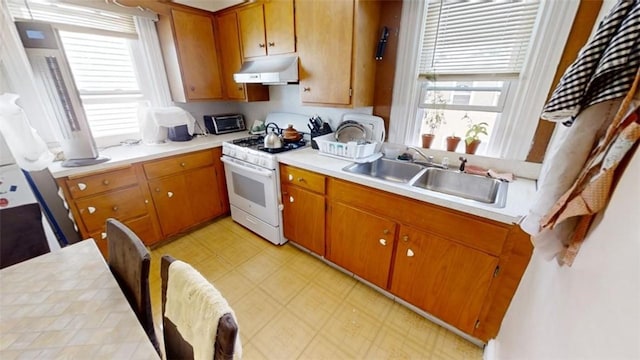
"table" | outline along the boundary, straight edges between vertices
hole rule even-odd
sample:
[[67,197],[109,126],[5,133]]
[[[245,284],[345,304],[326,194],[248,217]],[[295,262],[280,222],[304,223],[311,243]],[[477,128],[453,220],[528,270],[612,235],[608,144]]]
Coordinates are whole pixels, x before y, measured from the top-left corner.
[[14,265],[0,270],[0,359],[28,358],[105,359],[159,359],[158,355],[92,239],[88,239],[61,249]]

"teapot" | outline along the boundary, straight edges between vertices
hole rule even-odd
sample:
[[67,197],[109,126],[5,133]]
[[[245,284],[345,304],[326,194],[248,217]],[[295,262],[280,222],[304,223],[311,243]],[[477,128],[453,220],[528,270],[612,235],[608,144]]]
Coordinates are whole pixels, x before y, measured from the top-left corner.
[[[274,123],[268,123],[265,128],[267,133],[264,138],[264,147],[268,149],[277,149],[283,147],[283,140],[280,134],[280,128]],[[268,131],[270,127],[273,127],[270,133]]]

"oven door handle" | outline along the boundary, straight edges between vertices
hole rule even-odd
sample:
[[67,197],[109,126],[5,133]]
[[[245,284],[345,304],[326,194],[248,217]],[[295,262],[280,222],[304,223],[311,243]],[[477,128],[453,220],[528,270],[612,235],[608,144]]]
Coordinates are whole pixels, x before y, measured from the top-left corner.
[[257,169],[252,167],[246,166],[242,164],[232,160],[230,160],[222,156],[221,161],[231,166],[234,166],[242,168],[243,170],[253,174],[261,176],[270,178],[273,174],[273,172],[268,170]]

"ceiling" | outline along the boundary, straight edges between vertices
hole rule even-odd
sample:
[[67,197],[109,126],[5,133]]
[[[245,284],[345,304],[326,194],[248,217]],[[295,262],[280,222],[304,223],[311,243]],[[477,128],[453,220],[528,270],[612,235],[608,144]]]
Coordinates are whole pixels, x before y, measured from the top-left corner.
[[172,2],[181,4],[192,7],[214,12],[242,3],[249,1],[247,0],[172,0]]

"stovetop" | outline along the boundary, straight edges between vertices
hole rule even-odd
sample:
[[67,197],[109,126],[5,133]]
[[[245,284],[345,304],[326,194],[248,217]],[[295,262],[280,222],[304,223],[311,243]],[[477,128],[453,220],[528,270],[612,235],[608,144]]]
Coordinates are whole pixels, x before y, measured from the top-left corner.
[[264,145],[264,135],[253,135],[248,137],[237,139],[230,142],[234,145],[241,147],[260,151],[272,154],[275,154],[297,149],[306,146],[306,141],[302,139],[296,142],[285,142],[281,148],[266,148]]

